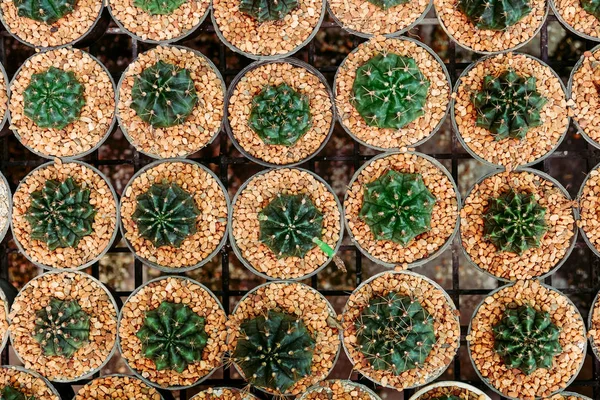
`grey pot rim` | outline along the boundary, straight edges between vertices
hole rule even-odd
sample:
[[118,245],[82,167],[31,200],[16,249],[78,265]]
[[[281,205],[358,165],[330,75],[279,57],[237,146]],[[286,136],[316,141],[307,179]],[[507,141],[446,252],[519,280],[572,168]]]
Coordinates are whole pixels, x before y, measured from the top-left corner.
[[[45,270],[57,272],[71,272],[84,270],[100,260],[108,252],[115,240],[119,231],[118,227],[120,219],[120,210],[118,197],[109,179],[100,171],[95,167],[85,162],[76,159],[62,158],[63,164],[74,163],[88,168],[98,175],[107,185],[110,190],[115,206],[115,226],[111,238],[103,250],[99,254],[89,261],[79,266],[71,268],[60,268],[44,264],[32,259],[14,234],[14,217],[10,221],[10,227],[13,234],[14,241],[20,253],[24,255],[28,260],[36,266]],[[40,165],[27,174],[19,183],[13,197],[14,197],[21,187],[33,173],[39,170],[44,169],[55,164],[55,161],[49,161]]]
[[246,268],[256,275],[269,281],[278,281],[282,280],[289,281],[299,281],[310,278],[324,269],[335,257],[342,245],[344,235],[343,220],[343,208],[337,196],[330,185],[322,178],[315,173],[306,169],[297,167],[291,168],[300,171],[308,173],[323,185],[330,193],[334,197],[340,217],[340,223],[339,238],[333,250],[335,255],[329,258],[320,266],[311,272],[302,276],[295,278],[286,278],[284,279],[270,276],[264,273],[259,271],[243,257],[242,253],[237,244],[233,231],[233,219],[234,209],[240,195],[253,180],[260,176],[290,167],[282,167],[263,170],[253,175],[242,184],[238,189],[231,203],[228,224],[228,233],[230,246],[238,259]]
[[556,394],[559,394],[563,396],[572,396],[577,397],[578,400],[592,400],[592,399],[588,397],[575,392],[566,391],[562,391],[562,392]]
[[[7,96],[6,105],[6,110],[4,116],[0,117],[0,130],[3,129],[9,117],[9,110],[10,88],[10,84],[11,80],[9,80],[8,76],[4,67],[0,62],[0,72],[4,80],[4,88],[6,92]],[[0,232],[0,241],[2,240],[2,236]]]
[[[575,247],[579,230],[576,223],[579,219],[579,215],[578,211],[575,207],[571,207],[572,213],[575,223],[573,230],[573,237],[571,238],[569,247],[560,261],[553,266],[549,271],[541,275],[530,278],[536,280],[542,280],[553,274],[560,269],[570,256]],[[518,167],[513,172],[527,172],[538,176],[551,183],[564,195],[567,200],[573,200],[567,190],[554,178],[545,172],[527,167]],[[462,252],[469,264],[488,276],[504,283],[513,283],[523,279],[510,279],[497,276],[479,266],[471,257],[466,250],[462,240],[462,235],[458,234],[459,238],[460,248]],[[479,178],[468,190],[465,196],[465,202],[474,192],[475,188],[485,180],[495,175],[505,172],[503,169],[496,169]]]
[[[334,381],[342,382],[342,384],[354,388],[356,388],[368,394],[371,400],[381,400],[380,396],[379,396],[372,390],[366,386],[357,382],[354,382],[348,379],[328,379],[321,382],[336,382]],[[317,392],[320,390],[325,389],[319,384],[315,384],[306,389],[307,390],[296,399],[299,400],[306,400],[307,396],[312,393]]]
[[598,42],[600,41],[600,37],[595,37],[584,33],[577,30],[569,24],[564,19],[555,4],[555,0],[548,0],[551,8],[558,21],[560,22],[562,26],[572,33],[578,36],[587,40]]
[[[592,244],[585,231],[583,226],[579,226],[578,229],[585,243],[596,256],[600,257],[600,251]],[[582,183],[575,200],[579,206],[578,211],[581,210],[581,201],[583,194],[583,192],[590,178],[590,173],[587,173],[586,177]],[[600,170],[600,162],[592,168],[591,172],[596,170]],[[579,214],[579,218],[581,219],[581,214]],[[600,354],[599,357],[600,360]]]
[[[34,281],[46,276],[51,275],[67,274],[72,273],[85,277],[85,279],[89,279],[105,292],[114,308],[117,319],[117,323],[120,311],[115,299],[107,286],[98,279],[81,271],[47,271],[35,277],[24,285],[15,298],[15,301]],[[89,378],[100,371],[110,360],[114,355],[117,349],[118,335],[118,331],[115,331],[115,341],[108,355],[101,364],[97,367],[88,371],[88,372],[77,377],[69,379],[52,379],[52,382],[63,383],[70,383]],[[19,354],[14,346],[14,333],[10,331],[10,339],[15,354],[18,360],[23,364],[25,364],[20,354]]]
[[[450,114],[452,127],[461,146],[466,150],[469,155],[478,161],[486,165],[506,170],[506,165],[494,163],[484,158],[478,154],[465,142],[456,120],[455,112],[456,98],[452,97],[450,108]],[[568,116],[568,122],[563,132],[553,148],[541,156],[530,162],[512,166],[514,168],[529,167],[541,162],[551,156],[558,148],[564,140],[568,132],[572,118]],[[496,53],[483,56],[469,65],[459,76],[453,88],[453,94],[457,94],[463,80],[474,67],[488,60],[496,57],[505,53]],[[512,54],[524,56],[538,63],[552,74],[560,84],[563,91],[565,102],[568,100],[569,96],[566,88],[560,77],[548,64],[536,57],[522,52],[512,52]]]
[[37,379],[41,379],[55,397],[56,400],[60,400],[61,397],[57,390],[51,382],[43,376],[37,372],[33,370],[24,368],[23,366],[7,365],[1,365],[0,369],[12,369],[32,376]]
[[[117,122],[124,136],[127,140],[138,152],[156,160],[166,160],[174,158],[185,158],[207,147],[213,143],[223,129],[224,122],[225,110],[223,110],[223,115],[221,119],[219,127],[208,141],[203,146],[185,154],[184,156],[172,157],[163,157],[153,153],[150,153],[142,149],[138,148],[134,139],[129,135],[119,112],[119,104],[121,100],[120,92],[123,81],[127,78],[127,74],[130,69],[139,60],[139,55],[126,68],[121,75],[117,84],[115,95],[115,99],[116,109],[115,113]],[[202,58],[216,75],[220,82],[223,95],[225,100],[227,91],[224,79],[217,67],[209,58],[199,51],[185,46],[172,44],[159,44],[160,47],[175,48],[193,53],[197,57]],[[156,49],[153,48],[140,54],[144,54]],[[150,125],[145,123],[145,125]]]
[[[124,377],[136,379],[147,385],[145,382],[134,375],[129,375],[122,373],[111,373],[113,374],[103,375],[93,379],[82,386],[82,388],[91,384],[97,380],[100,379],[111,377]],[[157,391],[160,396],[160,400],[164,400],[164,398],[161,393]],[[76,400],[78,395],[76,392],[72,400]],[[153,388],[155,387],[151,386],[149,386]]]
[[[333,307],[326,297],[316,289],[306,284],[300,282],[289,280],[276,280],[274,281],[268,281],[257,286],[246,293],[235,306],[230,314],[230,316],[234,315],[237,311],[239,307],[244,301],[258,290],[269,285],[276,285],[280,284],[287,285],[299,285],[311,291],[323,301],[328,309],[330,316],[337,317],[337,314]],[[325,377],[329,376],[333,370],[339,358],[343,345],[342,330],[338,329],[339,333],[338,337],[341,343],[338,347],[337,351],[332,364],[330,368],[325,375]],[[240,367],[232,360],[232,365],[245,382],[264,393],[273,395],[273,393],[265,388],[252,385],[247,381]],[[280,396],[290,399],[301,394],[300,393],[295,395],[287,393]],[[229,345],[230,333],[228,329],[227,338],[227,342]],[[318,381],[319,382],[327,378]]]
[[0,185],[4,185],[6,189],[7,195],[7,204],[8,210],[7,219],[4,228],[0,229],[0,243],[4,239],[11,225],[12,217],[12,213],[13,203],[11,190],[8,181],[0,170]]
[[[322,151],[329,141],[332,135],[337,117],[337,110],[333,93],[327,81],[320,71],[311,65],[295,58],[290,57],[273,60],[258,60],[253,62],[240,71],[233,79],[228,88],[224,105],[225,109],[224,118],[224,124],[225,130],[234,147],[245,157],[251,161],[260,165],[271,168],[284,167],[294,167],[302,164],[310,160],[316,156]],[[244,149],[235,136],[229,120],[229,112],[230,100],[238,84],[246,74],[255,69],[270,64],[289,64],[306,70],[317,77],[324,86],[327,92],[331,102],[331,107],[332,119],[329,130],[319,147],[312,153],[302,160],[286,164],[279,164],[271,163],[250,154]]]
[[[349,309],[350,296],[370,284],[375,280],[385,275],[407,275],[419,278],[438,289],[443,294],[447,304],[455,314],[455,320],[460,330],[460,318],[456,314],[457,309],[452,299],[443,287],[432,279],[428,277],[409,270],[403,270],[399,271],[393,270],[381,272],[362,282],[351,293],[342,311],[341,316],[343,322]],[[375,380],[362,370],[355,369],[371,381],[382,387],[396,390],[400,392],[408,389],[412,389],[429,384],[439,378],[451,365],[451,360],[448,364],[433,373],[425,382],[421,382],[407,387],[400,388]],[[344,340],[344,332],[341,328],[340,332],[342,341],[342,346],[347,357],[353,366],[356,364],[347,347]],[[452,359],[456,357],[460,348],[460,334],[457,338],[458,345]]]
[[[221,250],[227,242],[228,234],[226,229],[217,247],[205,258],[196,264],[191,266],[181,267],[168,267],[149,260],[143,257],[137,253],[126,236],[126,230],[123,218],[119,218],[119,231],[127,247],[134,257],[144,264],[159,271],[171,273],[178,273],[185,272],[197,269],[210,262]],[[168,163],[173,164],[180,163],[189,164],[197,166],[212,177],[217,183],[223,192],[225,198],[227,210],[227,224],[229,224],[229,217],[231,209],[231,203],[227,189],[214,172],[207,167],[200,163],[189,159],[181,158],[165,158],[167,159],[156,160],[139,169],[130,179],[123,189],[123,193],[126,193],[127,189],[131,187],[132,183],[142,174],[159,165]],[[120,197],[118,204],[119,213],[123,202],[123,197]]]
[[[353,140],[366,147],[377,151],[384,152],[398,151],[403,147],[414,148],[430,140],[442,127],[448,115],[452,101],[451,94],[448,103],[443,114],[435,128],[427,135],[422,139],[414,143],[400,147],[395,147],[385,148],[373,145],[368,143],[354,134],[351,129],[344,124],[342,114],[337,108],[337,101],[335,101],[337,120],[343,129]],[[422,48],[430,54],[442,69],[448,85],[448,90],[452,92],[452,83],[449,72],[445,64],[437,54],[437,53],[424,43],[412,38],[405,36],[387,37],[387,39],[411,42]],[[341,63],[335,73],[332,88],[335,100],[338,96],[337,84],[338,78],[345,64],[350,56],[358,51],[361,45],[359,45],[348,54]]]
[[[123,354],[121,343],[120,327],[124,308],[126,304],[144,288],[145,288],[151,284],[172,278],[182,280],[198,286],[214,299],[214,300],[220,309],[226,316],[226,313],[220,301],[217,297],[211,290],[201,283],[189,277],[185,276],[165,275],[150,280],[137,287],[127,298],[123,303],[123,306],[119,312],[118,317],[116,331],[117,329],[117,343],[116,347],[121,355]],[[133,373],[135,377],[141,380],[148,385],[152,387],[171,391],[188,389],[198,385],[214,374],[217,370],[221,368],[223,361],[224,353],[220,365],[215,367],[208,373],[193,383],[185,386],[181,385],[164,387],[157,384],[142,376],[140,372],[131,367],[129,361],[124,357],[122,357],[128,369]]]
[[[518,398],[511,397],[501,392],[490,383],[488,379],[484,378],[479,370],[476,366],[472,356],[471,346],[469,341],[467,341],[466,345],[470,361],[479,379],[496,394],[511,400],[521,400]],[[516,282],[510,282],[493,290],[482,299],[474,310],[473,314],[470,318],[466,337],[469,337],[472,330],[472,321],[479,311],[485,300],[500,291],[515,285]],[[563,293],[559,290],[540,281],[539,284],[545,288],[558,294],[563,297],[576,313],[581,321],[584,338],[586,335],[586,331],[585,322],[578,309],[572,301]],[[564,388],[569,387],[573,381],[575,381],[585,362],[587,350],[587,341],[583,340],[581,348],[583,357],[577,370],[572,376]],[[562,389],[543,397],[544,400],[562,392]],[[536,396],[535,399],[538,400],[543,398]]]
[[[593,313],[595,308],[600,306],[600,290],[596,295],[592,303],[590,311],[588,315],[588,331],[593,329]],[[593,353],[598,360],[600,360],[600,343],[595,343],[593,337],[589,335],[588,339]]]
[[[113,108],[113,116],[107,130],[97,143],[91,148],[83,152],[67,156],[59,156],[42,153],[23,143],[21,136],[17,129],[10,129],[21,145],[22,145],[30,151],[40,157],[49,160],[53,160],[57,158],[64,160],[73,160],[80,159],[92,153],[100,148],[106,141],[113,131],[117,122],[117,86],[112,76],[104,64],[97,58],[88,52],[78,48],[68,47],[69,52],[82,52],[91,58],[105,73],[109,78],[113,89],[115,104]],[[12,90],[10,90],[22,71],[27,68],[25,63],[32,62],[34,58],[49,52],[54,51],[61,48],[48,48],[42,51],[35,53],[26,59],[24,63],[19,67],[13,76],[12,80],[8,84],[9,89],[8,93],[9,97],[9,102],[12,95]],[[11,116],[7,109],[6,121],[11,124]]]
[[478,396],[483,396],[482,398],[478,397],[479,400],[491,400],[491,398],[480,389],[472,385],[458,381],[438,381],[423,387],[414,393],[408,400],[418,400],[425,394],[432,390],[439,388],[451,387],[455,387],[469,391]]
[[[393,150],[375,156],[363,164],[355,172],[346,188],[351,188],[354,183],[365,168],[375,161],[380,159],[399,154],[413,154],[430,162],[446,176],[453,186],[455,192],[457,203],[457,220],[454,228],[451,234],[440,248],[431,254],[429,256],[407,264],[407,268],[411,269],[419,267],[437,258],[452,245],[459,232],[460,220],[460,211],[462,207],[462,199],[459,189],[450,172],[436,159],[426,154],[415,151],[403,151]],[[343,217],[345,229],[351,240],[365,257],[377,264],[392,269],[396,267],[399,263],[390,263],[377,258],[369,253],[356,239],[350,227],[347,210],[345,205],[348,198],[349,190],[345,191],[343,205]]]
[[[225,386],[220,386],[216,387],[211,387],[211,390],[212,388],[214,394],[219,395],[218,391],[229,390],[233,391],[237,393],[241,393],[242,389],[233,387]],[[251,393],[247,393],[241,400],[258,400],[258,398]],[[199,399],[199,395],[202,394],[206,393],[208,389],[205,389],[194,395],[189,399],[192,400],[197,400]]]

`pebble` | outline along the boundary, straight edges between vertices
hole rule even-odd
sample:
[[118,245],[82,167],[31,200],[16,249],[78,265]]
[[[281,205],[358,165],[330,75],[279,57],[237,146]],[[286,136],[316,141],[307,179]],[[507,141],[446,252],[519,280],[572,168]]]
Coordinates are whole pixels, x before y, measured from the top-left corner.
[[82,387],[77,393],[74,400],[162,400],[162,397],[156,389],[146,384],[141,380],[132,376],[120,376],[110,375],[94,379]]

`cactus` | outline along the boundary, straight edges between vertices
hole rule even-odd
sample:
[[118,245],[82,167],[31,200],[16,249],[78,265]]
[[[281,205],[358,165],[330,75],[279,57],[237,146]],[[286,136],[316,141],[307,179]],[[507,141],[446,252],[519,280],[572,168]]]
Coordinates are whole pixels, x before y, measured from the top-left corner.
[[155,363],[157,370],[171,369],[182,374],[189,364],[202,360],[203,351],[207,343],[208,336],[205,330],[205,318],[198,315],[187,305],[163,301],[156,310],[146,311],[142,326],[136,334],[142,344],[142,353],[145,357],[150,359]]
[[297,8],[299,4],[299,0],[240,0],[239,11],[250,16],[256,20],[261,24],[268,21],[280,21],[293,10]]
[[196,232],[196,219],[200,214],[193,197],[176,183],[166,183],[162,184],[154,183],[146,192],[137,197],[137,206],[132,218],[137,225],[140,236],[152,242],[155,247],[167,246],[180,247],[185,239]]
[[73,11],[77,3],[77,0],[14,0],[17,10],[18,16],[28,18],[48,24],[52,24]]
[[254,386],[270,389],[280,394],[284,393],[297,382],[311,373],[311,366],[316,342],[303,321],[295,316],[273,310],[269,310],[266,316],[259,316],[242,323],[236,346],[231,358],[241,369],[246,379]]
[[151,15],[167,15],[171,14],[182,5],[186,3],[186,0],[134,0],[134,5],[139,8]]
[[382,128],[400,129],[424,114],[426,100],[430,83],[421,72],[413,58],[402,56],[393,53],[377,54],[356,70],[356,77],[353,84],[353,94],[352,103],[367,125]]
[[490,199],[488,208],[483,215],[484,227],[483,225],[484,238],[492,242],[500,252],[509,252],[521,254],[530,248],[539,247],[540,241],[547,229],[545,218],[546,209],[539,205],[533,194],[519,193],[511,189],[498,197]]
[[43,189],[33,192],[30,196],[31,202],[25,216],[31,227],[30,239],[45,242],[51,251],[58,248],[77,247],[82,238],[93,233],[93,225],[96,211],[90,202],[90,189],[82,189],[70,176],[65,181],[47,180]]
[[308,97],[299,93],[284,83],[276,86],[265,86],[258,95],[253,98],[251,111],[248,123],[251,128],[261,139],[265,144],[291,146],[295,144],[311,127],[311,115]]
[[436,342],[434,330],[434,319],[420,303],[409,297],[394,292],[385,295],[373,297],[366,308],[362,310],[360,317],[355,321],[356,335],[360,351],[374,370],[381,370],[390,371],[397,375],[423,365]]
[[143,121],[155,128],[169,127],[183,123],[192,112],[198,101],[196,90],[190,72],[186,69],[159,60],[156,64],[145,69],[140,75],[135,78],[131,94],[132,99],[131,107]]
[[376,240],[390,240],[405,246],[417,236],[428,231],[430,227],[431,217],[436,198],[426,187],[420,174],[401,173],[394,170],[389,170],[380,177],[365,185],[363,196],[363,204],[359,216],[369,227]]
[[11,386],[7,386],[3,388],[2,389],[0,394],[0,400],[36,400],[36,396],[27,396],[17,389]]
[[482,90],[473,95],[472,101],[477,111],[476,125],[490,131],[497,141],[507,138],[524,139],[530,127],[542,126],[540,112],[547,101],[536,89],[536,77],[525,78],[519,75],[512,69],[508,69],[497,77],[488,75],[484,79]]
[[33,74],[29,84],[23,93],[24,114],[34,122],[40,128],[62,129],[79,118],[82,109],[85,104],[84,87],[77,79],[73,71],[66,71],[52,66],[44,72]]
[[366,0],[370,3],[384,10],[387,10],[393,7],[400,5],[409,3],[409,0]]
[[580,0],[580,4],[583,9],[588,13],[592,15],[597,19],[600,20],[600,1],[598,0]]
[[89,343],[90,323],[90,316],[84,311],[76,300],[67,301],[56,298],[52,298],[47,306],[36,311],[36,317],[33,337],[40,345],[45,356],[56,356],[68,358],[72,358],[76,351],[88,343]]
[[531,13],[532,9],[530,5],[530,0],[509,0],[505,1],[497,0],[458,0],[458,8],[467,18],[467,19],[479,29],[484,30],[502,31],[511,26],[516,24],[526,16]]
[[524,305],[514,309],[506,309],[500,322],[493,327],[494,339],[494,350],[501,356],[508,367],[517,368],[528,375],[540,368],[552,368],[553,357],[561,353],[562,348],[559,342],[560,330],[552,321],[548,312],[539,312],[529,305]]

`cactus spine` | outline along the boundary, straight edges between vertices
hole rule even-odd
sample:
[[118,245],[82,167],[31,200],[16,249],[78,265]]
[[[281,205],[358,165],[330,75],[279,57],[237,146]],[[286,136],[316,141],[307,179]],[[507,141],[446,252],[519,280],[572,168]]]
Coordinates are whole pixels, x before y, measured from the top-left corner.
[[24,17],[49,24],[52,24],[73,11],[77,3],[77,0],[14,0],[17,10],[17,16]]
[[532,11],[530,4],[530,0],[458,0],[458,8],[467,18],[472,23],[479,29],[484,30],[502,31],[509,27],[514,25],[520,21]]
[[182,5],[186,3],[186,0],[134,0],[134,5],[139,8],[143,10],[151,15],[167,15],[171,14]]
[[281,21],[292,11],[297,8],[299,4],[298,0],[240,0],[239,11],[250,16],[256,20],[261,24],[270,21]]

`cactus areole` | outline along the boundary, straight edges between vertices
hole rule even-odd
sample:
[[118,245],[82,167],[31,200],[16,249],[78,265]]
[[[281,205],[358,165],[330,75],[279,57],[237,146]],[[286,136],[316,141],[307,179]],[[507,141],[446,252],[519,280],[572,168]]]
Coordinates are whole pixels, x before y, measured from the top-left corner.
[[18,16],[24,17],[49,24],[52,24],[73,11],[77,3],[77,0],[14,0]]
[[479,29],[484,30],[502,31],[511,26],[515,25],[532,11],[530,0],[458,0],[458,8],[467,18],[467,19]]
[[6,386],[0,391],[1,397],[0,395],[0,400],[36,400],[36,396],[27,396],[23,393],[17,389],[11,386]]
[[596,19],[600,20],[600,0],[580,0],[580,4],[583,9],[588,13],[594,16]]
[[134,5],[139,8],[143,10],[151,15],[167,15],[171,14],[182,5],[186,3],[186,0],[134,0]]
[[298,0],[240,0],[239,11],[251,17],[261,24],[270,21],[279,21],[283,20],[285,16],[298,7],[299,3]]

